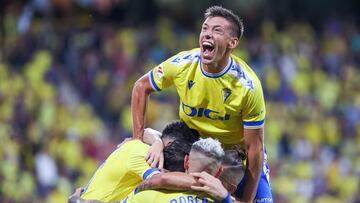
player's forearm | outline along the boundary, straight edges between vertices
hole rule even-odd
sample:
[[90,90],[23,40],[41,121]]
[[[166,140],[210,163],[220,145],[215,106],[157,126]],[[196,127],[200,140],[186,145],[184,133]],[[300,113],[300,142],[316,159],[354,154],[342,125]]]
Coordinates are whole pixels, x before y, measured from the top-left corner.
[[263,147],[258,146],[260,147],[254,147],[249,149],[248,152],[247,166],[246,173],[246,182],[242,199],[241,200],[245,202],[253,202],[254,198],[255,198],[261,174],[264,157],[264,151]]
[[137,139],[142,139],[143,137],[144,128],[145,124],[145,115],[147,104],[148,97],[151,92],[149,88],[148,81],[145,80],[148,80],[147,74],[137,81],[136,82],[133,89],[132,94],[131,108],[132,112],[133,126],[133,137]]
[[170,172],[168,173],[162,173],[155,175],[149,179],[144,182],[138,187],[139,191],[153,189],[163,189],[180,191],[184,191],[191,190],[191,186],[197,184],[197,183],[193,176],[180,172]]

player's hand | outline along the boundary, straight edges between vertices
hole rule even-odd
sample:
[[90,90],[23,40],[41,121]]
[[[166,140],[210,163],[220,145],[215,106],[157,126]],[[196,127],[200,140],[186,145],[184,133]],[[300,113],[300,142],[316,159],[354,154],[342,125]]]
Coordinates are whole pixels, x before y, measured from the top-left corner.
[[201,186],[192,185],[191,188],[193,190],[200,191],[204,192],[208,194],[216,200],[220,201],[226,198],[228,194],[228,192],[222,184],[220,180],[211,175],[206,172],[202,172],[200,173],[190,173],[190,175],[194,176],[201,185]]
[[164,168],[163,167],[164,157],[163,153],[163,149],[164,147],[162,142],[160,141],[162,140],[156,140],[151,146],[149,150],[147,156],[146,154],[145,159],[150,166],[153,167],[157,167],[160,169]]
[[77,188],[73,194],[69,197],[68,202],[70,203],[74,203],[79,201],[80,199],[81,193],[82,193],[84,189],[80,187],[81,188]]

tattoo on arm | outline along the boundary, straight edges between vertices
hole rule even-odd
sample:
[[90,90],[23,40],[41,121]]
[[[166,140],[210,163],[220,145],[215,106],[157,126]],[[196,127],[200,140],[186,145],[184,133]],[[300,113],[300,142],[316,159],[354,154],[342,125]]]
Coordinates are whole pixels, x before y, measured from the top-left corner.
[[154,189],[156,188],[153,188],[153,185],[151,181],[149,180],[151,179],[148,179],[146,180],[137,187],[137,192],[143,191],[145,190]]

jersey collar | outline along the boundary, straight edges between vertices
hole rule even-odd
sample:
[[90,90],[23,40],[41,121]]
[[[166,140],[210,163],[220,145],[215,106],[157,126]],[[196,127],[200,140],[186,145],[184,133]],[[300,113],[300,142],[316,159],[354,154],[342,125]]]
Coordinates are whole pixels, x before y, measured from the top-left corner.
[[228,72],[231,67],[233,63],[233,59],[230,57],[227,65],[226,68],[224,68],[221,72],[217,73],[212,73],[206,72],[203,68],[202,64],[202,60],[200,56],[200,66],[202,74],[207,77],[212,78],[217,78],[222,76]]

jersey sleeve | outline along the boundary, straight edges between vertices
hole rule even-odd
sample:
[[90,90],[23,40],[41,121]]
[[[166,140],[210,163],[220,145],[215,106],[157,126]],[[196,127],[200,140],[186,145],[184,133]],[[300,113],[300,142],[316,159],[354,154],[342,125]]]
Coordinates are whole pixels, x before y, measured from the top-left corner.
[[135,147],[136,150],[132,153],[127,166],[128,166],[129,171],[140,179],[145,180],[149,178],[155,174],[160,173],[160,169],[156,168],[151,168],[144,158],[148,150],[148,148],[145,149],[140,146],[139,147]]
[[244,129],[257,129],[263,127],[265,122],[265,113],[266,115],[265,103],[262,89],[261,84],[259,80],[255,80],[253,86],[254,84],[253,88],[248,90],[245,96],[243,110],[242,117]]
[[150,84],[155,91],[160,91],[169,87],[172,86],[177,75],[182,66],[182,63],[179,63],[179,61],[183,52],[180,52],[180,53],[174,56],[163,62],[159,65],[157,66],[148,73],[149,75]]

